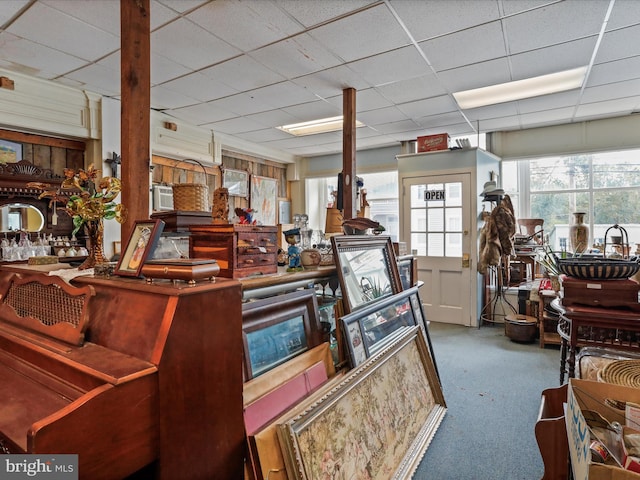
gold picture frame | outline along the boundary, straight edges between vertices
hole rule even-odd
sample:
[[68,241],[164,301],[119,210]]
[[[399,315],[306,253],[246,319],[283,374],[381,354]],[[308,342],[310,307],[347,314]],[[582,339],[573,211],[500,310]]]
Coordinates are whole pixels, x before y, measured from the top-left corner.
[[346,379],[308,407],[300,414],[278,425],[278,434],[289,479],[308,480],[322,477],[324,472],[330,474],[339,464],[341,473],[350,473],[356,479],[359,472],[374,478],[410,479],[446,413],[446,405],[439,380],[420,327],[414,326],[395,342],[348,374]]

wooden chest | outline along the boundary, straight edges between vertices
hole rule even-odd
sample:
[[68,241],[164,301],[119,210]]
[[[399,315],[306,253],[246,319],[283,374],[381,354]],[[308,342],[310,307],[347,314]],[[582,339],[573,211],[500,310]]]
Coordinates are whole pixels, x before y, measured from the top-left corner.
[[277,237],[278,230],[276,226],[260,226],[235,224],[223,225],[191,225],[189,229],[191,233],[190,240],[190,258],[212,258],[216,260],[220,268],[219,276],[230,278],[241,278],[258,274],[271,274],[277,272],[277,252],[278,248]]

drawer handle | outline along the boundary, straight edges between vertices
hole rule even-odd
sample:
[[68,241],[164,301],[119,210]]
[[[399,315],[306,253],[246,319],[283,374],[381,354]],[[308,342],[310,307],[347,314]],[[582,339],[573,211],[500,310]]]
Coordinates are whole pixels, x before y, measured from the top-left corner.
[[254,262],[254,260],[252,259],[248,259],[243,262],[246,264],[253,264]]

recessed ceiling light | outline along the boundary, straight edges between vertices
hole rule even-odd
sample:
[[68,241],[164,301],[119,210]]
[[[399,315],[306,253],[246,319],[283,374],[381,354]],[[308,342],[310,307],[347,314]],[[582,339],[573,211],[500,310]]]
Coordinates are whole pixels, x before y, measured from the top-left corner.
[[[301,136],[342,130],[343,126],[343,117],[341,116],[327,118],[294,124],[276,127],[279,129],[296,136]],[[364,126],[364,124],[356,120],[356,128]]]
[[586,66],[565,71],[485,87],[452,93],[461,109],[467,109],[507,102],[580,88],[583,84],[587,68]]

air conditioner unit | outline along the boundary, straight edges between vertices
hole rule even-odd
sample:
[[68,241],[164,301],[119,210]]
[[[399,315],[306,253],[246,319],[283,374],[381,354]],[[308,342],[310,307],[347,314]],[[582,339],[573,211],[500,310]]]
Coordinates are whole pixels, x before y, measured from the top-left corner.
[[164,211],[173,210],[173,191],[171,186],[155,185],[153,187],[153,209],[156,211]]

